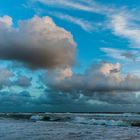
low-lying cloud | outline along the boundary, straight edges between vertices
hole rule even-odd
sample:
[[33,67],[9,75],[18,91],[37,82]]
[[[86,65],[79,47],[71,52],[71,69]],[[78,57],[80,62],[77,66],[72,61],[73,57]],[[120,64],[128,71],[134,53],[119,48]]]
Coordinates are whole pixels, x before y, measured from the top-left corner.
[[79,74],[71,73],[71,75],[68,75],[68,73],[63,73],[63,69],[60,73],[60,70],[56,72],[56,70],[51,74],[46,74],[48,75],[43,78],[45,84],[52,90],[63,93],[70,93],[74,95],[76,94],[91,97],[91,99],[93,99],[107,102],[112,103],[124,103],[122,104],[131,103],[137,103],[139,102],[137,97],[139,97],[138,91],[139,93],[140,89],[140,78],[137,76],[131,73],[126,75],[121,73],[121,67],[120,63],[113,64],[109,63],[105,63],[95,64],[88,68],[83,74]]
[[[100,64],[95,64],[88,68],[84,73],[85,74],[71,74],[71,76],[65,76],[68,73],[64,73],[65,75],[62,75],[64,70],[61,70],[61,72],[55,71],[54,70],[54,74],[50,74],[49,73],[47,82],[49,85],[59,90],[60,89],[68,91],[71,90],[81,90],[100,91],[139,91],[140,89],[139,85],[140,83],[140,78],[132,74],[131,73],[126,75],[122,74],[121,73],[121,67],[120,63],[113,64],[105,62]],[[50,79],[49,76],[51,77]]]

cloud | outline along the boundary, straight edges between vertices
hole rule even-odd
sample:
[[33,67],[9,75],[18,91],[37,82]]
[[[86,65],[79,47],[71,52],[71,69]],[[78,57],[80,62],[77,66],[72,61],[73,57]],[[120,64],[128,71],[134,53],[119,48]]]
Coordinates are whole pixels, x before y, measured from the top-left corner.
[[[80,112],[87,111],[87,112],[91,111],[100,110],[101,111],[101,107],[103,109],[106,104],[100,104],[96,101],[91,101],[91,98],[90,100],[86,97],[78,95],[73,96],[72,94],[59,93],[53,92],[50,90],[45,90],[43,94],[42,94],[37,98],[33,98],[31,97],[29,92],[25,91],[17,93],[13,92],[0,92],[0,111],[3,112],[75,112]],[[93,106],[96,105],[96,107]],[[92,106],[91,104],[92,102]],[[99,106],[100,108],[98,108]]]
[[[138,10],[123,8],[125,7],[117,7],[109,5],[106,5],[102,3],[91,0],[83,1],[84,0],[73,1],[75,0],[68,1],[70,0],[59,0],[61,1],[54,0],[48,1],[50,0],[34,0],[48,6],[58,7],[61,9],[66,9],[77,10],[85,12],[93,13],[98,14],[105,16],[106,21],[107,25],[103,24],[102,23],[103,28],[105,28],[107,29],[108,27],[112,30],[115,35],[128,39],[131,44],[131,47],[139,48],[140,44],[140,40],[139,35],[140,34],[139,25],[137,24],[139,21],[139,19],[137,18],[139,15],[137,11]],[[73,18],[67,16],[63,16],[65,20],[70,20],[68,21],[73,22],[74,20]],[[58,15],[62,20],[62,15]],[[77,22],[76,18],[75,20],[75,23]],[[91,21],[90,21],[91,23],[93,22]]]
[[58,13],[59,12],[55,13],[57,12],[53,13],[49,13],[52,15],[58,17],[58,18],[72,23],[79,26],[84,30],[88,32],[91,32],[93,29],[93,24],[90,22],[81,18],[74,17],[66,14]]
[[21,106],[19,107],[23,106],[23,107],[30,104],[32,101],[32,99],[29,93],[30,92],[24,91],[23,91],[19,93],[9,92],[0,92],[0,106],[2,107],[4,106],[10,108],[10,107],[14,107]]
[[8,27],[12,26],[13,22],[12,23],[12,18],[6,15],[2,17],[0,17],[0,26],[3,26]]
[[58,0],[60,1],[54,0],[50,0],[52,1],[46,0],[35,0],[35,3],[37,1],[46,5],[54,6],[57,7],[66,8],[70,8],[79,10],[91,12],[92,10],[92,8],[80,2],[82,1],[79,1],[79,0],[75,2],[74,0],[68,1],[70,0]]
[[126,60],[127,59],[128,60],[137,61],[137,59],[139,56],[139,52],[135,50],[124,50],[120,49],[108,48],[100,48],[101,51],[105,53],[106,53],[106,55],[113,58],[122,60]]
[[32,85],[31,80],[32,82],[32,78],[31,78],[24,76],[20,75],[16,75],[12,70],[9,70],[8,66],[7,68],[1,67],[0,70],[0,90],[6,90],[4,89],[8,87],[8,89],[9,89],[14,86],[16,86],[24,88],[31,87]]
[[109,103],[122,103],[127,104],[135,103],[134,101],[138,102],[137,98],[137,94],[140,90],[140,78],[130,73],[130,74],[125,75],[121,73],[121,65],[118,63],[114,64],[108,63],[101,63],[99,64],[95,64],[90,67],[82,74],[77,74],[73,73],[72,75],[67,77],[63,76],[63,79],[58,77],[62,77],[62,73],[58,74],[60,72],[53,71],[52,74],[47,74],[47,76],[43,76],[43,81],[47,86],[50,89],[59,93],[69,93],[73,95],[77,94],[80,95],[80,94],[86,96],[91,97],[91,99],[93,99],[101,101],[105,101]]
[[22,21],[23,20],[19,21],[18,27],[16,28],[12,26],[12,18],[8,16],[5,16],[0,18],[0,59],[9,60],[15,60],[23,63],[31,68],[37,69],[42,68],[47,68],[49,69],[59,67],[65,67],[73,65],[75,62],[75,54],[76,44],[73,39],[71,33],[62,28],[57,26],[50,17],[40,17],[36,16],[30,19]]
[[39,2],[45,5],[49,6],[58,7],[63,9],[67,9],[76,10],[88,12],[93,13],[103,14],[104,15],[108,13],[108,14],[114,11],[113,8],[99,4],[97,2],[90,0],[85,0],[87,1],[81,0],[76,0],[78,1],[73,0],[69,1],[70,0],[58,0],[60,1],[54,0],[33,0],[33,2]]
[[[139,47],[140,42],[139,35],[140,34],[138,22],[139,22],[139,19],[137,18],[139,15],[137,11],[139,10],[129,9],[128,10],[126,6],[125,9],[123,6],[121,7],[100,3],[102,2],[97,2],[93,0],[85,0],[87,1],[81,0],[76,1],[72,0],[71,1],[67,0],[59,0],[61,1],[55,0],[50,0],[52,1],[46,0],[34,0],[34,2],[39,2],[45,5],[60,8],[60,10],[63,9],[77,10],[85,12],[99,14],[104,16],[106,21],[108,25],[101,25],[105,28],[109,28],[108,27],[112,30],[115,35],[120,36],[127,39],[131,42],[133,47]],[[71,23],[73,20],[73,19],[67,16],[63,16],[65,20],[69,20]],[[46,9],[41,9],[44,11],[46,11]],[[62,18],[62,14],[61,16],[59,15],[60,18]],[[90,22],[92,22],[91,20]],[[76,22],[76,19],[75,20]]]
[[80,99],[78,98],[80,97],[77,93],[77,97],[76,95],[74,96],[70,94],[66,94],[57,92],[50,90],[45,90],[43,94],[36,100],[36,104],[40,104],[55,105],[59,105],[70,104],[78,102],[78,104]]
[[[98,111],[96,112],[115,111],[130,111],[130,108],[133,112],[135,110],[139,110],[140,96],[134,96],[134,94],[130,93],[124,94],[120,93],[116,94],[115,92],[113,97],[111,93],[110,94],[109,92],[107,97],[107,93],[98,94],[94,94],[94,96],[85,96],[78,94],[64,93],[58,92],[60,93],[50,90],[45,90],[43,94],[42,94],[37,98],[32,98],[29,92],[25,91],[17,93],[15,92],[0,92],[0,111],[3,112],[54,112],[85,112],[85,111],[89,112]],[[133,103],[137,104],[137,106],[133,104]]]
[[20,75],[20,77],[19,75],[17,79],[14,83],[15,85],[23,87],[29,87],[33,84],[31,84],[32,78],[29,78],[25,76]]
[[[139,90],[140,78],[132,74],[125,75],[121,73],[121,65],[118,63],[113,64],[108,62],[104,63],[94,64],[87,69],[83,74],[80,74],[72,72],[71,68],[48,70],[46,75],[42,75],[42,82],[46,85],[46,89],[42,92],[40,96],[36,97],[32,97],[29,92],[23,90],[23,92],[13,91],[14,90],[5,92],[0,91],[0,110],[4,110],[7,109],[11,111],[18,109],[24,111],[25,109],[28,110],[33,111],[33,109],[39,111],[39,110],[43,111],[48,109],[57,111],[64,110],[70,111],[79,110],[79,107],[82,107],[83,111],[86,107],[93,111],[96,110],[93,106],[100,107],[103,111],[103,107],[111,105],[110,109],[114,107],[116,104],[129,105],[136,104],[140,104],[140,97]],[[26,77],[20,75],[18,79],[27,79],[22,81],[20,85],[18,81],[16,85],[19,85],[23,87],[28,87],[26,80],[30,83],[28,80],[32,80],[30,78]]]
[[139,19],[135,18],[135,15],[133,14],[131,14],[127,12],[121,12],[117,14],[113,14],[111,17],[111,20],[110,27],[113,31],[114,34],[118,36],[120,36],[124,38],[129,39],[129,40],[132,45],[131,47],[139,48],[140,44],[140,40],[139,33],[140,35],[139,25],[135,23],[139,21]]
[[12,84],[11,78],[14,76],[14,73],[6,68],[0,68],[0,89],[1,89],[6,86],[11,86]]
[[131,59],[135,61],[136,56],[133,52],[127,51],[129,52],[125,52],[121,54],[123,56],[128,59]]

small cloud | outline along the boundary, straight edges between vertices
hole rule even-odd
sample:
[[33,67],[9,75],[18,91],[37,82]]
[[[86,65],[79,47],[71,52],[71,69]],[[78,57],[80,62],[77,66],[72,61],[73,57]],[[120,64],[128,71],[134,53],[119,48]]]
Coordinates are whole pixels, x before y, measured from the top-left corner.
[[72,23],[78,26],[79,26],[84,30],[88,32],[91,32],[93,29],[93,24],[90,22],[84,19],[75,17],[69,15],[56,12],[51,13],[53,12],[49,13],[54,16],[59,18],[59,19],[67,21]]
[[18,76],[17,80],[15,82],[16,87],[17,86],[25,87],[29,87],[33,84],[31,84],[32,78],[29,78],[25,76]]
[[106,53],[107,56],[117,59],[124,60],[128,60],[137,61],[138,55],[139,57],[139,52],[135,50],[124,50],[120,49],[108,48],[100,48],[101,51],[105,53]]
[[125,52],[121,54],[123,56],[128,59],[133,59],[131,60],[135,61],[136,55],[132,52],[128,51],[130,52]]

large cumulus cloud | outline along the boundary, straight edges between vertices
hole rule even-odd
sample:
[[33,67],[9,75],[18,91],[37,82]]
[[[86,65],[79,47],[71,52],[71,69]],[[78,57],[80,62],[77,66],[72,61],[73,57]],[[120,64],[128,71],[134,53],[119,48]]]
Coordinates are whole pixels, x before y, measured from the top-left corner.
[[112,103],[120,103],[126,104],[139,103],[139,97],[140,97],[138,93],[140,90],[140,79],[139,77],[135,75],[130,73],[126,75],[121,73],[121,66],[119,63],[113,64],[105,62],[99,64],[95,64],[91,66],[82,74],[76,74],[71,72],[71,73],[67,70],[66,69],[60,70],[56,70],[54,71],[46,77],[45,75],[43,79],[43,80],[48,87],[52,90],[59,92],[66,93],[70,93],[74,95],[77,94],[87,96],[92,98],[90,99],[93,99],[107,102]]
[[8,16],[5,16],[0,18],[0,59],[9,60],[14,60],[22,62],[28,66],[32,68],[47,68],[66,67],[70,66],[74,64],[75,56],[75,52],[76,44],[73,39],[71,33],[60,27],[58,27],[50,17],[40,17],[36,16],[32,18],[27,20],[19,21],[18,25],[19,26],[15,28],[13,25],[12,18]]
[[60,90],[68,91],[73,90],[80,90],[100,91],[139,91],[140,89],[140,85],[139,87],[140,82],[140,78],[130,73],[126,75],[122,74],[121,71],[121,67],[119,63],[114,64],[103,62],[104,63],[96,64],[95,64],[89,67],[84,73],[85,74],[76,74],[71,72],[71,75],[68,75],[68,69],[66,73],[62,72],[67,70],[66,69],[58,70],[53,71],[51,75],[49,72],[47,79],[46,80],[44,79],[49,86],[57,89]]

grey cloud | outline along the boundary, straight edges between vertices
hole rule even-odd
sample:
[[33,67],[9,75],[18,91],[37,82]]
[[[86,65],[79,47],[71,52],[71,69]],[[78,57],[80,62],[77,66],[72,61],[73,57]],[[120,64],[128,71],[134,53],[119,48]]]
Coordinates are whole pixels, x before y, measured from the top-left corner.
[[[87,98],[85,97],[80,97],[80,95],[76,94],[77,95],[73,95],[69,93],[65,94],[66,93],[60,93],[50,90],[46,89],[38,98],[34,98],[28,93],[30,92],[24,91],[19,93],[11,92],[0,92],[0,111],[2,111],[7,112],[5,111],[14,112],[12,111],[16,112],[20,111],[21,112],[27,111],[31,112],[35,111],[39,112],[44,111],[53,111],[57,112],[68,111],[76,111],[74,110],[81,111],[84,106],[84,111],[86,107],[87,109],[89,105],[86,101]],[[79,106],[82,106],[81,110],[80,108],[79,110]]]
[[[91,96],[87,96],[75,93],[75,94],[68,93],[62,92],[57,92],[53,90],[45,90],[44,93],[37,98],[32,98],[28,91],[24,91],[19,93],[11,92],[0,92],[0,111],[7,112],[27,112],[25,111],[32,112],[39,112],[43,111],[60,112],[82,112],[99,111],[97,112],[104,111],[131,111],[139,110],[138,105],[140,102],[140,96],[136,97],[131,93],[125,93],[127,94],[121,93],[114,93],[114,97],[112,93],[95,93]],[[131,105],[135,103],[135,106]]]
[[18,27],[16,28],[12,27],[12,18],[7,16],[3,16],[5,17],[1,17],[0,24],[0,59],[9,60],[15,60],[23,63],[31,68],[36,68],[34,69],[43,68],[47,68],[49,69],[59,67],[65,67],[73,65],[75,62],[75,53],[76,45],[71,34],[69,32],[62,28],[57,26],[50,17],[43,17],[41,18],[36,16],[31,19],[22,21],[19,21]]
[[92,99],[97,100],[104,102],[106,102],[110,104],[119,104],[123,105],[136,104],[140,104],[140,97],[139,93],[137,96],[137,92],[130,91],[122,92],[124,91],[120,91],[116,92],[118,91],[113,91],[107,92],[101,91],[103,92],[93,92],[92,94],[90,93],[92,95],[89,95]]
[[30,95],[27,91],[23,91],[19,93],[7,92],[0,92],[0,106],[4,106],[9,107],[12,105],[13,106],[18,106],[16,105],[24,106],[31,103],[32,99]]
[[124,56],[125,58],[132,59],[134,62],[136,58],[136,55],[132,52],[125,52],[120,55]]
[[18,78],[15,82],[16,85],[23,87],[29,87],[33,84],[31,84],[32,78],[29,78],[25,76],[18,76]]
[[31,78],[24,76],[20,75],[16,75],[13,71],[8,68],[10,67],[5,68],[1,67],[0,70],[0,90],[5,89],[7,87],[18,86],[24,88],[32,86],[32,78]]
[[12,84],[11,78],[14,76],[14,73],[6,68],[0,68],[0,89],[1,89],[5,86],[11,86]]
[[43,82],[52,90],[57,91],[55,92],[69,93],[73,95],[77,94],[86,96],[96,100],[103,101],[110,103],[135,104],[139,104],[140,78],[132,74],[129,74],[125,75],[120,72],[121,67],[119,63],[114,64],[108,63],[103,63],[99,64],[95,64],[86,70],[84,74],[72,74],[71,76],[67,77],[62,76],[62,75],[55,72],[51,76],[50,74],[43,77]]
[[74,95],[73,93],[73,95],[69,93],[65,93],[59,92],[52,90],[48,90],[47,88],[41,96],[40,94],[40,97],[36,100],[36,104],[41,104],[54,105],[58,105],[71,104],[75,104],[80,102],[81,101],[80,96],[81,95],[76,94]]

